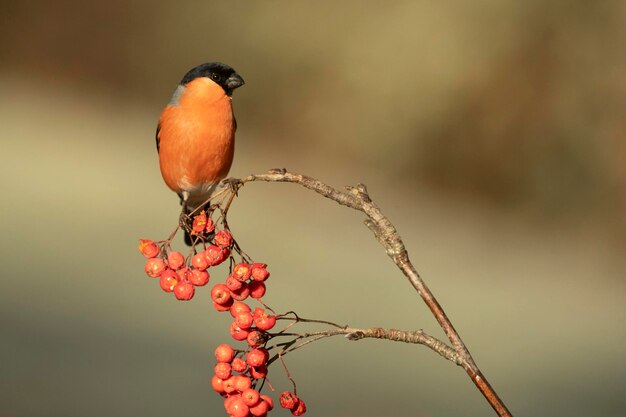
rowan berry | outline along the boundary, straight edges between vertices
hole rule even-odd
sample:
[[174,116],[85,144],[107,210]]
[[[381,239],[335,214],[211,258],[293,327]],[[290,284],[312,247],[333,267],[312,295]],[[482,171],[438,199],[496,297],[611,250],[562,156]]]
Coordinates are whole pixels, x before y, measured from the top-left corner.
[[207,223],[207,217],[205,211],[201,211],[198,215],[194,216],[192,224],[192,234],[196,235],[200,234],[205,230]]
[[219,246],[221,248],[229,248],[232,244],[232,237],[231,233],[227,230],[220,230],[215,234],[214,239],[215,244]]
[[246,329],[247,330],[251,328],[253,323],[253,317],[251,313],[249,312],[242,312],[236,316],[234,321],[236,325],[242,329]]
[[298,400],[296,406],[293,408],[291,410],[292,415],[296,416],[300,416],[306,413],[306,406],[303,400],[299,399]]
[[274,327],[276,323],[276,316],[272,315],[268,313],[264,310],[260,308],[256,308],[253,315],[253,320],[254,324],[258,329],[262,330],[267,331]]
[[232,291],[238,290],[242,287],[243,283],[235,278],[234,276],[230,275],[229,275],[225,281],[225,285]]
[[292,409],[297,405],[298,401],[298,397],[293,393],[286,391],[282,393],[281,393],[279,397],[279,403],[282,408],[288,409]]
[[246,340],[247,337],[249,332],[248,331],[237,326],[235,322],[232,322],[230,328],[230,333],[232,338],[236,340],[241,341]]
[[274,407],[274,403],[272,398],[266,395],[261,395],[260,398],[268,404],[268,411],[271,411]]
[[172,292],[177,284],[178,284],[179,278],[176,272],[170,269],[167,269],[161,274],[160,279],[160,285],[163,290],[167,292]]
[[166,268],[165,264],[161,258],[151,258],[146,261],[145,267],[145,271],[149,277],[155,278],[159,276],[164,272]]
[[231,363],[231,366],[234,372],[245,372],[247,365],[245,361],[240,358],[234,358]]
[[179,300],[187,301],[193,298],[195,291],[193,285],[187,282],[180,282],[175,285],[173,290],[176,298]]
[[180,267],[184,265],[185,261],[184,257],[183,256],[180,252],[176,251],[170,251],[167,257],[167,263],[170,268],[174,270],[178,270]]
[[245,281],[249,279],[251,275],[251,270],[250,265],[244,262],[243,262],[236,264],[233,268],[232,275],[236,278],[241,281]]
[[212,233],[215,229],[215,224],[213,220],[209,217],[207,220],[207,222],[205,227],[205,231],[208,233]]
[[261,365],[256,367],[251,367],[249,368],[249,372],[252,378],[257,379],[261,379],[266,377],[268,372],[267,366],[265,365]]
[[[269,405],[263,400],[259,400],[255,405],[251,406],[249,406],[249,411],[253,416],[258,417],[265,416],[269,410]],[[244,400],[245,402],[245,397]]]
[[228,414],[229,414],[233,417],[247,417],[249,412],[249,408],[244,402],[240,395],[236,395],[238,396],[233,396],[233,400],[229,402],[229,406],[226,410]]
[[139,250],[142,255],[147,258],[154,258],[159,254],[160,250],[156,243],[154,241],[145,239],[140,239],[138,247]]
[[252,330],[254,331],[250,331],[246,339],[249,346],[254,347],[252,348],[257,347],[261,345],[265,342],[266,339],[263,333],[257,330]]
[[226,394],[229,395],[225,398],[224,403],[224,407],[228,413],[229,406],[230,408],[230,403],[231,403],[235,400],[236,396],[237,395],[230,395]]
[[252,278],[256,281],[264,281],[269,277],[270,273],[266,270],[267,265],[263,263],[254,263],[251,267],[251,274]]
[[184,266],[176,271],[179,281],[183,281],[187,280],[189,269],[187,266]]
[[224,312],[229,311],[230,308],[233,302],[232,298],[231,297],[224,305],[218,304],[214,301],[212,303],[215,310],[219,312]]
[[263,365],[267,362],[269,356],[268,351],[264,348],[253,348],[246,356],[246,361],[250,367],[257,367]]
[[230,364],[225,362],[219,362],[215,365],[214,370],[214,372],[217,377],[223,380],[228,379],[231,375],[232,369]]
[[260,396],[259,392],[255,389],[251,388],[247,388],[247,389],[241,391],[241,395],[243,399],[245,404],[249,406],[253,406],[257,404],[260,400]]
[[251,281],[248,285],[248,287],[250,291],[250,295],[252,298],[259,299],[263,297],[266,291],[266,287],[264,283],[259,281]]
[[214,354],[218,362],[224,362],[229,363],[234,360],[235,354],[235,350],[228,344],[221,344],[216,347]]
[[230,394],[236,391],[235,384],[234,386],[235,380],[235,376],[232,376],[222,382],[222,386],[224,390],[225,393]]
[[225,393],[223,385],[224,381],[215,375],[211,378],[211,383],[213,390],[219,393]]
[[223,262],[230,255],[230,251],[226,249],[223,249],[215,245],[209,245],[205,251],[203,252],[206,258],[207,262],[209,266],[214,266],[219,264]]
[[230,309],[231,316],[234,318],[243,312],[251,313],[251,308],[246,304],[242,302],[238,301],[234,301]]
[[202,253],[198,253],[192,257],[192,264],[196,269],[201,270],[206,270],[209,266],[209,264],[206,258],[206,256],[204,252],[200,252]]
[[250,388],[252,383],[251,379],[247,376],[243,375],[238,375],[234,376],[234,386],[237,391],[242,392]]
[[250,294],[250,291],[247,284],[248,283],[242,282],[242,287],[237,290],[235,290],[231,291],[231,295],[233,299],[240,301],[247,299]]
[[209,272],[196,269],[192,269],[188,275],[187,278],[192,285],[197,286],[203,286],[207,284],[209,281],[210,277]]
[[214,302],[218,304],[223,305],[227,303],[231,300],[231,296],[230,292],[227,287],[223,284],[216,284],[211,291],[211,297]]

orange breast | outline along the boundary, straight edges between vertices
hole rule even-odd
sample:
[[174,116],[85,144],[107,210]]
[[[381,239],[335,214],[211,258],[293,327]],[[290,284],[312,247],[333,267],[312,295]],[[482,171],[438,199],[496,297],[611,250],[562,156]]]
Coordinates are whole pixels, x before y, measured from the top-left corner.
[[193,193],[226,177],[231,166],[234,152],[234,137],[235,131],[231,100],[217,84],[207,78],[199,78],[185,85],[185,90],[180,96],[177,104],[167,106],[160,116],[159,153],[161,173],[168,187],[178,193],[185,191]]

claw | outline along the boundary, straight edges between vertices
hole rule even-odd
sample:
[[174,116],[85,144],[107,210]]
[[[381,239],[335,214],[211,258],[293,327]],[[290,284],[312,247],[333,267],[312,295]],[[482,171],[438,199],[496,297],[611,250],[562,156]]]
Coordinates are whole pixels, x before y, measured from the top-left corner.
[[223,180],[222,181],[223,185],[229,187],[232,192],[236,194],[243,184],[241,180],[237,178],[230,177]]

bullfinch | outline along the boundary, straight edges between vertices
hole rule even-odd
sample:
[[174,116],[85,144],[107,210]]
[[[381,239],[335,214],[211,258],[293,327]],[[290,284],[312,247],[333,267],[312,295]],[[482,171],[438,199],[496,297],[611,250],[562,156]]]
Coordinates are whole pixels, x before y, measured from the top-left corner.
[[[178,194],[183,207],[182,215],[190,213],[206,202],[222,179],[226,177],[233,161],[235,132],[237,127],[232,104],[232,91],[245,84],[243,79],[231,66],[218,62],[200,64],[185,74],[159,118],[156,134],[156,143],[162,177],[169,188]],[[185,230],[185,242],[190,246],[192,241],[189,235]]]

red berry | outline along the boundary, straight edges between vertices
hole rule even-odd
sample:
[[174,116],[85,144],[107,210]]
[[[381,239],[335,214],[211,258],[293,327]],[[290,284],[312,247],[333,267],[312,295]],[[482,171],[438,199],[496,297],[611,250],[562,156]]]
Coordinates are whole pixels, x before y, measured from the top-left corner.
[[230,328],[230,333],[232,338],[236,340],[241,341],[246,340],[247,337],[249,332],[248,331],[237,326],[235,322],[232,322]]
[[281,407],[287,409],[292,409],[296,406],[298,401],[298,397],[293,393],[286,391],[279,396],[279,402]]
[[268,407],[268,411],[271,411],[274,407],[274,403],[272,398],[266,395],[260,395],[261,399],[267,403],[269,408]]
[[213,232],[215,229],[215,224],[213,220],[209,217],[207,220],[205,228],[205,230],[208,234],[209,233]]
[[252,278],[256,281],[265,281],[269,276],[270,275],[266,268],[267,266],[266,264],[262,263],[254,263],[251,268],[251,274]]
[[234,301],[230,309],[231,316],[235,317],[243,312],[251,313],[251,308],[246,304],[242,302],[238,301]]
[[188,275],[187,277],[190,283],[196,286],[202,286],[206,285],[209,281],[210,277],[209,272],[196,269],[192,269]]
[[217,265],[221,263],[226,259],[227,259],[230,253],[227,249],[223,249],[219,247],[214,245],[210,245],[204,252],[208,265],[211,266]]
[[189,271],[189,267],[185,266],[175,271],[177,272],[179,281],[183,281],[187,280],[187,276]]
[[259,299],[263,297],[266,291],[266,287],[264,283],[259,281],[251,281],[248,285],[248,287],[250,291],[250,295],[252,298]]
[[220,230],[215,234],[214,239],[215,244],[219,246],[221,248],[228,248],[231,246],[232,242],[232,236],[229,231],[225,230]]
[[257,379],[261,379],[266,377],[268,372],[267,366],[265,365],[261,365],[261,366],[249,368],[249,372],[252,378]]
[[250,265],[244,262],[243,262],[236,264],[233,268],[232,275],[236,278],[241,281],[245,281],[249,279],[251,275],[251,270]]
[[189,283],[185,282],[180,282],[176,284],[173,291],[177,299],[186,301],[192,299],[194,295],[195,291],[193,285]]
[[229,394],[235,392],[236,390],[234,385],[235,381],[235,376],[232,376],[227,379],[222,381],[222,385],[225,393]]
[[224,408],[228,411],[229,408],[231,403],[236,399],[237,395],[232,395],[226,394],[227,396],[225,400],[224,401]]
[[216,347],[214,352],[217,362],[225,362],[229,363],[233,360],[235,356],[235,352],[233,348],[228,344],[221,344]]
[[172,269],[167,269],[161,274],[160,279],[160,285],[163,290],[167,292],[173,292],[174,288],[178,283],[178,275]]
[[150,240],[142,239],[139,242],[138,248],[140,252],[144,257],[149,258],[154,258],[159,254],[160,250],[154,241]]
[[151,258],[146,261],[145,267],[145,271],[150,277],[155,278],[159,276],[164,272],[166,268],[165,264],[162,259],[158,258]]
[[256,308],[253,315],[254,320],[254,324],[258,329],[262,330],[267,331],[274,327],[276,323],[276,316],[272,315],[268,313],[264,310],[260,308]]
[[249,312],[242,312],[236,316],[234,321],[236,325],[242,329],[246,329],[247,330],[251,328],[253,323],[253,317],[251,313]]
[[237,391],[242,392],[251,387],[252,382],[250,378],[244,375],[236,375],[234,378],[234,386]]
[[237,290],[231,291],[231,295],[233,299],[240,301],[247,299],[250,293],[247,283],[243,282],[241,288]]
[[[249,407],[249,411],[253,416],[258,417],[265,416],[269,410],[270,409],[268,404],[264,400],[260,400],[262,401],[258,401],[255,405]],[[245,402],[245,397],[244,400]]]
[[225,285],[232,291],[240,289],[242,287],[243,283],[235,278],[233,275],[229,275],[226,280]]
[[257,404],[258,403],[260,399],[260,395],[258,391],[252,388],[244,389],[241,393],[242,399],[243,399],[245,404],[249,406],[253,406]]
[[249,346],[253,347],[257,347],[261,345],[265,342],[265,335],[257,330],[254,330],[249,333],[247,337],[247,342]]
[[231,375],[231,366],[229,363],[223,362],[219,362],[215,365],[214,370],[214,372],[217,377],[223,380],[228,379]]
[[180,252],[176,251],[170,251],[167,257],[167,263],[170,268],[176,270],[180,268],[185,262],[185,260],[183,256]]
[[234,396],[232,401],[229,402],[229,406],[226,410],[229,415],[233,417],[247,417],[249,412],[249,408],[244,402],[241,396]]
[[293,408],[291,410],[292,415],[296,416],[300,416],[304,414],[306,411],[306,406],[303,400],[299,399],[298,400],[296,406]]
[[247,366],[246,362],[240,358],[234,358],[232,361],[231,366],[233,371],[242,373],[246,370]]
[[192,264],[196,269],[201,270],[206,270],[209,266],[206,256],[204,252],[200,252],[202,253],[198,253],[192,257]]
[[227,303],[231,300],[231,296],[230,292],[227,287],[223,284],[216,284],[211,291],[211,297],[214,302],[218,304],[223,305]]
[[207,217],[205,211],[201,211],[198,215],[194,216],[194,218],[192,224],[192,234],[197,235],[197,234],[201,234],[204,230],[206,226],[207,222]]
[[224,381],[216,376],[214,375],[211,380],[211,383],[212,387],[216,392],[221,393],[225,392],[224,389],[223,385]]
[[262,348],[253,348],[246,356],[246,361],[250,367],[257,367],[263,365],[267,362],[269,355],[266,349]]
[[231,297],[231,299],[223,305],[217,304],[214,300],[212,303],[215,310],[219,312],[224,312],[229,311],[233,301]]

